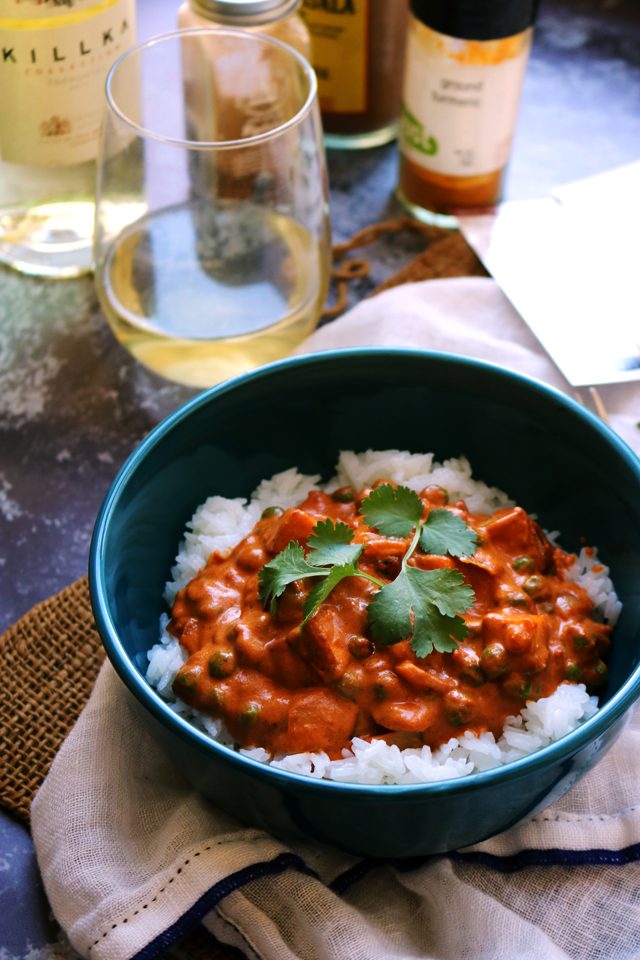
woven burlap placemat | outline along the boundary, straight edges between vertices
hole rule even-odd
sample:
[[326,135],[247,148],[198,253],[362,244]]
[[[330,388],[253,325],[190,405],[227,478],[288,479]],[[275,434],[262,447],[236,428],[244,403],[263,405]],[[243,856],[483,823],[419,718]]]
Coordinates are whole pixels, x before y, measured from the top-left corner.
[[47,773],[55,755],[88,699],[105,654],[93,620],[86,576],[60,593],[35,607],[0,637],[0,659],[3,681],[0,687],[0,803],[27,823],[31,801]]
[[[31,801],[45,777],[58,750],[88,699],[105,656],[92,614],[87,577],[83,577],[57,595],[37,605],[0,637],[0,669],[2,673],[0,688],[0,803],[28,825]],[[367,228],[334,249],[334,262],[340,261],[346,252],[370,245],[388,234],[406,231],[420,234],[429,245],[415,260],[373,291],[372,296],[393,286],[426,279],[487,274],[480,261],[459,233],[421,224],[409,218],[401,218]],[[230,948],[215,946],[201,931],[190,935],[171,951],[176,958],[188,957],[197,960],[235,960],[242,955]],[[348,261],[334,271],[338,286],[338,305],[326,312],[326,316],[335,316],[347,306],[347,282],[368,274],[368,262]]]

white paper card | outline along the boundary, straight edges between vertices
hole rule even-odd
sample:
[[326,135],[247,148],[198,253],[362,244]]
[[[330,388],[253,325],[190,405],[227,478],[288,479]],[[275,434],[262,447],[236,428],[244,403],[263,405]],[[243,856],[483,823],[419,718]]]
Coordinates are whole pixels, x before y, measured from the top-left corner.
[[576,386],[640,379],[640,163],[636,163],[556,189],[550,198],[503,203],[494,214],[459,217],[461,231],[568,380]]

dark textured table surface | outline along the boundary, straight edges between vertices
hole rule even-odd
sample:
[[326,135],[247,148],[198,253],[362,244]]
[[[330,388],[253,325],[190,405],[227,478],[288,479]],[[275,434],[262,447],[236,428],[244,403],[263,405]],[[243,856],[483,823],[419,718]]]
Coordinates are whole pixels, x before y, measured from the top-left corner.
[[[101,502],[120,465],[145,434],[194,392],[164,381],[141,368],[117,345],[99,310],[91,279],[45,282],[0,268],[0,631],[37,603],[85,574],[92,527]],[[635,0],[542,0],[506,190],[507,200],[543,196],[554,186],[640,159],[640,4]],[[49,914],[27,829],[0,810],[0,956],[6,960],[70,955]],[[397,170],[397,147],[393,145],[357,154],[329,152],[333,238],[342,241],[363,226],[401,213],[392,196]],[[350,290],[352,301],[363,296],[415,256],[419,249],[414,239],[396,236],[367,250],[372,263],[371,275]],[[172,29],[179,0],[138,0],[140,38]]]

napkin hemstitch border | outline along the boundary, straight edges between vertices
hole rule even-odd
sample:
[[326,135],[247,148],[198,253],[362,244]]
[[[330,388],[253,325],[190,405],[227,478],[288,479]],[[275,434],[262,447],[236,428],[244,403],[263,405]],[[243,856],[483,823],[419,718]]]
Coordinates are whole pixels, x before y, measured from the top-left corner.
[[[222,900],[236,890],[255,880],[268,876],[277,875],[293,869],[319,880],[320,876],[297,855],[289,852],[280,854],[271,860],[254,863],[225,877],[216,883],[197,899],[193,905],[172,924],[159,934],[137,953],[132,956],[131,960],[154,960],[167,950],[194,930],[206,915]],[[107,930],[92,946],[97,944],[109,934]]]

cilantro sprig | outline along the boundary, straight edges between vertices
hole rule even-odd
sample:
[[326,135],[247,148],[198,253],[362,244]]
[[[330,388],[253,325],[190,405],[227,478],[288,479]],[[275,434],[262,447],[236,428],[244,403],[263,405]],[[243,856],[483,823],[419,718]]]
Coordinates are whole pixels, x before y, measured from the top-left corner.
[[331,519],[319,521],[313,528],[308,540],[309,551],[307,557],[299,543],[291,541],[284,550],[262,568],[259,575],[259,596],[265,609],[268,605],[273,617],[277,610],[277,600],[283,593],[287,585],[297,580],[312,577],[326,578],[313,587],[303,607],[303,624],[307,621],[338,583],[346,577],[357,575],[371,580],[379,586],[384,586],[381,582],[358,569],[357,564],[366,544],[352,544],[353,530],[345,523],[338,521],[335,525]]
[[392,582],[385,584],[359,568],[358,562],[366,544],[353,544],[353,531],[347,523],[322,520],[315,525],[309,538],[307,556],[300,544],[294,540],[259,572],[259,596],[265,609],[276,615],[278,599],[290,583],[300,579],[317,578],[303,607],[303,624],[311,617],[342,579],[352,576],[360,576],[372,582],[379,588],[369,606],[367,616],[372,626],[372,635],[383,644],[390,645],[411,638],[411,647],[418,657],[425,657],[435,649],[441,652],[452,652],[469,633],[460,612],[469,610],[476,600],[473,591],[459,570],[451,568],[424,570],[409,565],[409,560],[419,545],[425,552],[458,557],[472,556],[477,548],[477,535],[463,521],[448,510],[432,509],[423,521],[423,504],[419,496],[407,487],[381,484],[364,499],[360,511],[366,523],[385,537],[406,538],[413,534],[412,541],[402,560],[401,572]]

